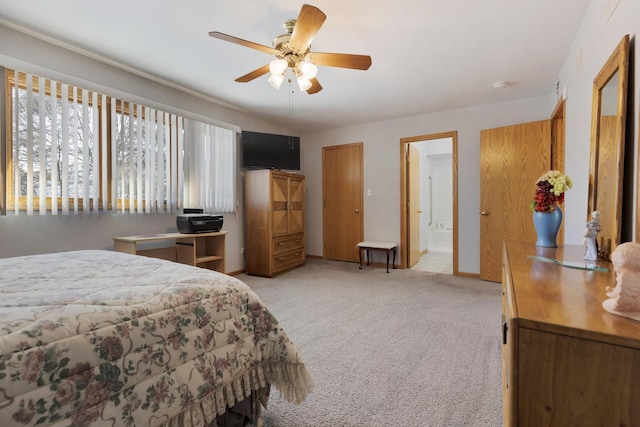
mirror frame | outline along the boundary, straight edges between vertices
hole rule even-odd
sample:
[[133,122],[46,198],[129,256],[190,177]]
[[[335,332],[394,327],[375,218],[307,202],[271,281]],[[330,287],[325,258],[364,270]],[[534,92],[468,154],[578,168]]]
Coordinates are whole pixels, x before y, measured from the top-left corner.
[[629,59],[629,34],[623,37],[594,80],[593,87],[589,179],[589,192],[587,218],[591,217],[591,212],[598,210],[597,191],[599,173],[604,172],[598,170],[598,159],[601,151],[600,140],[602,93],[603,89],[614,75],[618,72],[617,97],[617,110],[613,142],[612,153],[615,152],[616,166],[615,170],[605,172],[613,174],[613,190],[615,197],[614,214],[609,228],[603,227],[598,237],[599,253],[602,258],[609,259],[610,254],[620,242],[621,236],[622,198],[625,140],[626,115]]

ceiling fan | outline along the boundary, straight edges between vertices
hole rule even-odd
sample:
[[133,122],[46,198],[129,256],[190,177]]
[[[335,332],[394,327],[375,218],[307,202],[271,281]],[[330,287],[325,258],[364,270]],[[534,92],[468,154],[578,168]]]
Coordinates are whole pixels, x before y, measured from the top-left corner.
[[309,51],[311,42],[326,19],[326,15],[321,10],[314,6],[303,4],[297,20],[292,19],[285,21],[284,26],[287,32],[275,38],[271,47],[245,40],[215,31],[209,32],[209,36],[265,52],[277,57],[269,63],[236,79],[235,82],[248,82],[271,72],[269,83],[277,89],[282,84],[286,70],[290,67],[296,76],[300,90],[313,94],[321,91],[322,87],[316,78],[317,66],[325,66],[366,70],[371,66],[371,56],[336,53],[316,52]]

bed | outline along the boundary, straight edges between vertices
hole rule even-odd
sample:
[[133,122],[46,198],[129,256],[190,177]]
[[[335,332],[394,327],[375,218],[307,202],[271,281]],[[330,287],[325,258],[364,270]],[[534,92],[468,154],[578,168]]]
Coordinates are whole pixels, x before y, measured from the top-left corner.
[[265,407],[272,385],[291,403],[302,403],[313,386],[311,378],[296,347],[257,295],[240,280],[217,272],[157,259],[109,251],[75,251],[0,259],[0,418],[2,426],[218,426],[236,407],[250,403],[252,422],[258,422],[260,402]]

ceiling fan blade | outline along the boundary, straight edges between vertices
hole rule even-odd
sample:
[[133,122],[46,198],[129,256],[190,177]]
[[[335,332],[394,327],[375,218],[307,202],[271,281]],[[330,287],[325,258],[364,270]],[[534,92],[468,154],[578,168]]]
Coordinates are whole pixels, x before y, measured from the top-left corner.
[[208,33],[211,37],[226,41],[237,44],[247,47],[265,52],[270,54],[274,54],[278,51],[270,47],[249,41],[232,36],[222,33],[216,31],[212,31]]
[[366,70],[372,65],[371,57],[366,55],[359,55],[335,53],[314,52],[310,54],[310,59],[315,65],[322,66],[326,66]]
[[242,76],[234,80],[237,82],[248,82],[262,76],[263,75],[268,73],[269,71],[269,64],[267,64],[247,74]]
[[307,51],[313,39],[326,19],[326,15],[321,10],[314,6],[304,4],[302,7],[289,42],[290,46],[295,50],[303,53]]
[[312,85],[306,92],[309,94],[314,94],[322,90],[323,89],[321,85],[316,78],[313,78],[310,80]]

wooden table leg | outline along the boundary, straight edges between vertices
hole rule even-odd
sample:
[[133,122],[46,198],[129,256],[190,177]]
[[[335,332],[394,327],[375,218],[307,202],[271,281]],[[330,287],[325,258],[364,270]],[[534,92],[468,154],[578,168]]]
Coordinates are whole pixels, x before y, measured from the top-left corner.
[[388,248],[386,251],[386,265],[387,273],[389,273],[389,263],[390,251]]
[[395,261],[396,259],[396,249],[394,246],[393,251],[393,269],[396,269]]

